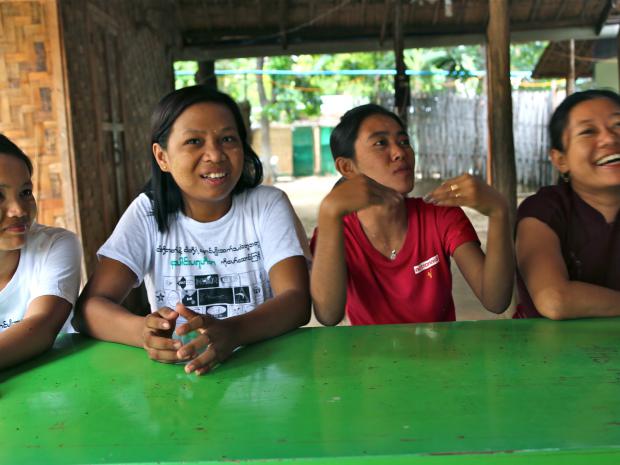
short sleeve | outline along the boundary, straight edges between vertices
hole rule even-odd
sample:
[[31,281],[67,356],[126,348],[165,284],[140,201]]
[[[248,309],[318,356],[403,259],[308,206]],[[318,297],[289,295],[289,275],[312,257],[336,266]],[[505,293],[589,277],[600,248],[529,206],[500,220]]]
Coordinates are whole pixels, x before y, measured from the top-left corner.
[[553,231],[561,237],[560,233],[564,230],[566,222],[564,202],[561,193],[556,189],[542,188],[536,194],[525,199],[518,208],[517,213],[517,225],[520,220],[529,217],[535,218],[549,226]]
[[454,251],[461,245],[467,242],[473,242],[480,243],[477,234],[470,221],[461,208],[457,207],[443,207],[438,214],[438,226],[440,229],[444,249],[452,256]]
[[122,216],[110,237],[101,247],[97,253],[98,258],[104,257],[119,261],[130,269],[138,277],[134,287],[139,286],[148,271],[152,261],[151,252],[153,248],[153,237],[156,226],[151,207],[151,202],[145,194],[141,195],[133,201]]
[[[264,189],[260,201],[262,205],[259,205],[260,217],[260,239],[267,271],[274,265],[282,260],[294,256],[304,256],[307,260],[311,260],[307,246],[307,239],[301,227],[291,204],[285,193],[276,189]],[[306,247],[301,246],[306,243]]]
[[[49,295],[59,297],[67,301],[73,306],[76,302],[81,280],[81,247],[76,235],[68,231],[63,231],[55,234],[47,247],[47,252],[38,264],[36,279],[32,279],[31,293],[29,298],[28,305],[36,298]],[[38,253],[43,251],[35,251]]]

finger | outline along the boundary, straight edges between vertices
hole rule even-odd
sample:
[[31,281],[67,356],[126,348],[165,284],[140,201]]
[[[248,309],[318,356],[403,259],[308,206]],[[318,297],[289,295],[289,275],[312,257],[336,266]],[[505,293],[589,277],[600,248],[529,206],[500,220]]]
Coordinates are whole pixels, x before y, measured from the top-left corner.
[[171,327],[171,323],[167,320],[161,317],[158,313],[153,313],[155,314],[150,314],[145,317],[145,326],[148,328],[158,330],[169,330]]
[[145,348],[148,355],[152,360],[158,361],[164,363],[174,363],[179,361],[176,351],[161,350],[157,349],[149,348]]
[[207,334],[200,334],[192,340],[185,344],[181,346],[177,352],[180,358],[193,358],[199,355],[205,351],[210,345],[211,341]]
[[216,353],[214,347],[210,344],[203,353],[198,356],[188,363],[185,367],[185,372],[190,373],[194,371],[200,371],[199,375],[210,370],[217,362],[217,358]]
[[143,337],[145,349],[146,348],[161,350],[177,351],[182,346],[181,342],[167,337],[163,337],[155,335],[151,332],[149,332]]
[[198,315],[200,315],[199,314],[193,311],[188,308],[183,304],[179,301],[176,305],[175,309],[177,313],[189,321],[192,318]]
[[163,318],[169,321],[172,321],[177,319],[179,315],[177,312],[168,307],[160,307],[155,314],[155,315],[159,315]]
[[200,368],[198,368],[193,372],[197,375],[200,376],[211,371],[216,368],[219,364],[219,362],[215,361],[211,362],[205,366]]

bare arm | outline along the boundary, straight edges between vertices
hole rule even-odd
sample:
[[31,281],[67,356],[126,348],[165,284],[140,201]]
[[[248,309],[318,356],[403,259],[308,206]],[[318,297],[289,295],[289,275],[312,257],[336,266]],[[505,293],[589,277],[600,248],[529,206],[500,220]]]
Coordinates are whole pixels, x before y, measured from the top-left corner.
[[42,353],[52,346],[57,335],[69,315],[71,308],[71,303],[62,298],[55,296],[46,295],[34,299],[29,306],[23,319],[0,334],[0,370],[15,365]]
[[144,318],[133,314],[120,305],[129,293],[137,279],[135,275],[127,266],[116,260],[102,257],[94,273],[83,290],[77,302],[73,324],[78,331],[88,334],[98,339],[140,347],[143,346],[142,332],[144,325]]
[[311,280],[311,292],[313,300],[315,313],[318,321],[325,325],[336,325],[343,319],[346,300],[347,274],[345,258],[343,217],[352,212],[358,211],[373,205],[403,202],[403,198],[396,192],[377,183],[364,175],[356,175],[337,186],[325,197],[320,206],[318,220],[318,237],[314,253]]
[[514,281],[515,261],[509,221],[508,203],[500,193],[477,178],[470,175],[463,175],[446,181],[430,195],[436,204],[444,206],[465,206],[473,208],[489,218],[486,256],[478,245],[471,242],[462,244],[454,252],[453,257],[464,277],[485,308],[493,313],[502,313],[510,305]]
[[179,326],[177,333],[181,335],[197,330],[201,335],[181,348],[178,352],[179,359],[186,360],[197,357],[186,365],[186,372],[206,373],[216,364],[228,358],[237,347],[280,335],[306,324],[310,317],[310,298],[308,286],[308,275],[305,257],[294,255],[275,264],[269,272],[270,280],[274,296],[252,311],[242,315],[222,320],[218,320],[208,315],[198,315],[180,304],[175,308],[179,314],[187,319],[188,323]]
[[548,318],[558,320],[591,317],[608,317],[620,315],[620,292],[597,285],[576,281],[571,281],[562,255],[559,238],[549,226],[536,218],[525,218],[519,222],[517,229],[516,247],[518,266],[529,293],[539,313]]

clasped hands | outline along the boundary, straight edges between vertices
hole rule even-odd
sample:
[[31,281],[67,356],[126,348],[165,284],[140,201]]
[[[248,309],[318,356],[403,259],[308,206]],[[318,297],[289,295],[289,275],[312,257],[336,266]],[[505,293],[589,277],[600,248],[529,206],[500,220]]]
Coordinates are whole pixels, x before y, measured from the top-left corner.
[[[216,365],[229,357],[237,346],[232,323],[226,320],[219,320],[209,315],[202,315],[191,310],[181,303],[177,303],[174,310],[167,307],[162,307],[157,311],[146,316],[142,334],[143,338],[143,346],[152,360],[167,363],[188,362],[185,367],[185,373],[195,372],[199,376],[213,369]],[[174,333],[180,337],[190,334],[194,330],[197,336],[184,345],[181,340],[172,338]],[[178,317],[186,318],[187,322],[177,326]]]

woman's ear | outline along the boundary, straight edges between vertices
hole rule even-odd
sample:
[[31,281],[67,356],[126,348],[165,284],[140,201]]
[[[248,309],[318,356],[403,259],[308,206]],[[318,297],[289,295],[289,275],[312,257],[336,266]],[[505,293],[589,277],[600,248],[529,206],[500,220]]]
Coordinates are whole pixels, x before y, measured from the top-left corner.
[[569,172],[568,164],[566,158],[566,154],[556,149],[551,149],[550,154],[550,160],[553,165],[560,173],[564,174]]
[[156,161],[160,168],[164,172],[170,172],[168,164],[168,158],[167,153],[163,147],[158,143],[154,143],[152,146],[153,155]]
[[357,169],[354,160],[350,158],[342,157],[337,157],[335,160],[335,166],[338,172],[345,178],[350,178],[357,174]]

